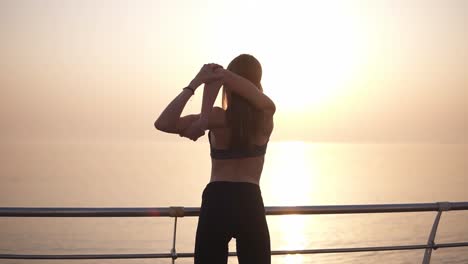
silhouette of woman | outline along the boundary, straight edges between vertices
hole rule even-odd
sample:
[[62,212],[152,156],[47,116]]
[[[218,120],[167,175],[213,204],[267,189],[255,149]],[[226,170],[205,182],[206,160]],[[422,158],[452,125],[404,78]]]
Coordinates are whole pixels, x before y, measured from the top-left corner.
[[[201,210],[197,228],[195,246],[195,264],[218,264],[227,263],[228,251],[228,242],[235,237],[239,264],[265,264],[271,262],[270,239],[259,182],[264,163],[264,157],[269,139],[273,129],[273,116],[275,112],[275,105],[271,99],[263,93],[261,83],[262,69],[257,59],[250,55],[242,54],[232,60],[226,69],[216,64],[205,64],[190,83],[165,109],[155,123],[156,129],[169,133],[177,134],[195,141],[209,130],[208,135],[210,144],[212,165],[210,181],[203,190]],[[201,113],[180,117],[183,109],[188,100],[202,83],[204,83],[203,97]],[[222,108],[213,106],[222,85]]]

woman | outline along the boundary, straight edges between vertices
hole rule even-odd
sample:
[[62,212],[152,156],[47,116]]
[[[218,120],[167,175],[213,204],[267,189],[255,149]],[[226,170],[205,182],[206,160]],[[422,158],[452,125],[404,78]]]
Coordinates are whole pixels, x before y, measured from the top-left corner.
[[[212,168],[210,181],[205,188],[202,195],[202,203],[195,241],[195,264],[218,264],[227,263],[228,251],[228,242],[235,237],[239,264],[253,263],[258,264],[270,263],[271,259],[269,233],[259,183],[268,141],[273,129],[273,116],[275,112],[275,106],[272,100],[264,94],[260,83],[262,72],[260,63],[251,55],[242,54],[234,59],[225,70],[218,64],[205,64],[188,86],[169,104],[155,123],[156,128],[165,132],[178,134],[195,141],[209,129],[208,137],[211,147]],[[202,83],[204,84],[201,114],[179,117],[187,101]],[[213,106],[221,86],[223,86],[222,99],[223,108]]]

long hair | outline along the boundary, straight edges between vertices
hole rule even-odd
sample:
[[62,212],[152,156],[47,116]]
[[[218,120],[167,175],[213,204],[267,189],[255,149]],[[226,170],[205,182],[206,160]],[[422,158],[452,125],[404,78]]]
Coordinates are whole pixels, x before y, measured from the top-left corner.
[[[261,112],[256,109],[250,102],[236,93],[232,93],[229,87],[223,87],[222,98],[222,103],[223,107],[226,111],[226,120],[231,133],[230,148],[236,150],[244,150],[251,149],[253,145],[252,141],[253,137],[259,128],[258,127],[259,121],[261,117]],[[263,92],[261,84],[262,69],[258,60],[251,55],[246,54],[242,54],[232,60],[226,69],[245,78],[253,83],[259,90]]]

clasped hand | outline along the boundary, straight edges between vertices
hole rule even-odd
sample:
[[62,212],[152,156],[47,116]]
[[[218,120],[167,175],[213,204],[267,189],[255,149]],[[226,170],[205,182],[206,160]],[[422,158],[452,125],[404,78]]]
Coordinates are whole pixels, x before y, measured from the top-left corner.
[[[190,86],[195,89],[200,85],[204,83],[222,82],[222,71],[219,71],[220,67],[222,70],[222,66],[217,64],[211,63],[209,64],[205,64],[200,70],[192,82]],[[206,130],[208,126],[208,121],[207,117],[201,117],[195,121],[181,133],[181,136],[186,137],[194,141],[195,141],[202,136],[204,136]]]
[[216,70],[220,68],[222,69],[222,66],[214,63],[209,63],[211,64],[204,64],[198,73],[195,77],[190,84],[191,88],[196,89],[203,83],[208,83],[222,79],[222,71]]

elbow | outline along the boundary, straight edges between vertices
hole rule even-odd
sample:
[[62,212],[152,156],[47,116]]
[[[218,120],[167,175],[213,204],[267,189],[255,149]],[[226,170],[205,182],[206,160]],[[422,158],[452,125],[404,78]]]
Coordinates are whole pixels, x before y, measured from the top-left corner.
[[165,126],[159,119],[154,122],[154,127],[158,130],[165,132],[167,130],[167,126]]
[[154,126],[157,130],[168,133],[174,133],[175,129],[175,127],[168,124],[167,122],[163,122],[159,120],[156,120],[154,124]]

